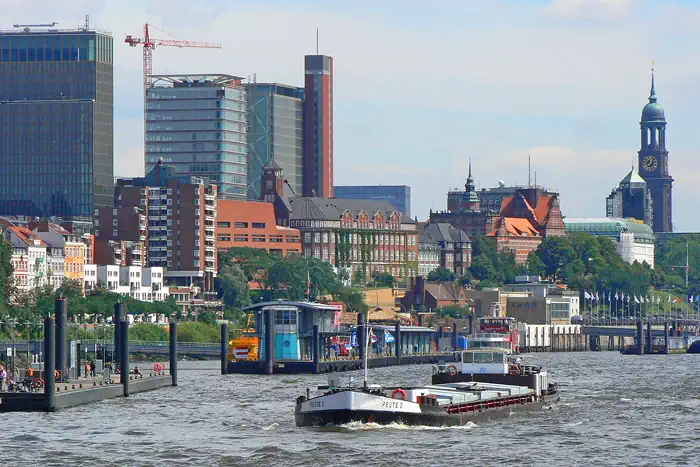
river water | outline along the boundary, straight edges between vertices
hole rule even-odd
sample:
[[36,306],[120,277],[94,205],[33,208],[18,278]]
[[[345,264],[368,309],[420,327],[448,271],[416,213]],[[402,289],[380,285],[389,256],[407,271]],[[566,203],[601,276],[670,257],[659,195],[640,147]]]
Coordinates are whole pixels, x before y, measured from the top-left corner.
[[[218,362],[181,362],[178,386],[53,413],[4,413],[0,433],[0,465],[84,465],[117,466],[146,465],[315,466],[356,465],[360,466],[529,465],[700,465],[700,355],[647,356],[623,356],[615,352],[594,353],[546,353],[534,355],[564,385],[560,402],[547,409],[512,414],[509,418],[456,428],[353,426],[320,429],[295,427],[293,414],[295,398],[309,387],[325,384],[326,376],[255,376],[218,374]],[[431,367],[415,365],[371,370],[371,380],[383,384],[424,384],[430,381]]]

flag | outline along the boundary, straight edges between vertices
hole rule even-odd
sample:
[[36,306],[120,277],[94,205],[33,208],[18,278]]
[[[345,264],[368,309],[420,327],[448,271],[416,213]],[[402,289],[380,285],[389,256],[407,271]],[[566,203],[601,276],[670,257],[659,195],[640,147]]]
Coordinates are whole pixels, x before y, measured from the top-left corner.
[[671,303],[671,296],[669,293],[668,298],[668,303]]
[[591,299],[592,297],[588,292],[584,290],[584,295],[585,299]]
[[618,296],[618,292],[616,291],[615,297],[616,301],[619,300]]
[[693,296],[691,295],[688,300],[688,303],[691,303],[692,305],[693,301]]
[[356,347],[358,346],[357,341],[357,328],[355,328],[353,327],[351,331],[351,345],[352,347]]
[[656,301],[657,305],[661,303],[661,301],[660,296],[656,296]]
[[634,302],[638,304],[640,303],[640,301],[636,295],[634,297]]
[[624,293],[623,291],[621,294],[622,300],[626,300],[627,298]]
[[385,341],[388,345],[388,343],[393,343],[395,340],[393,336],[388,330],[384,330],[385,337]]
[[598,300],[599,302],[599,294],[597,291],[595,297],[597,302]]
[[370,328],[370,342],[373,344],[377,342],[377,338],[375,334],[374,333],[372,328]]
[[607,297],[608,304],[609,303],[611,303],[611,292],[608,292]]

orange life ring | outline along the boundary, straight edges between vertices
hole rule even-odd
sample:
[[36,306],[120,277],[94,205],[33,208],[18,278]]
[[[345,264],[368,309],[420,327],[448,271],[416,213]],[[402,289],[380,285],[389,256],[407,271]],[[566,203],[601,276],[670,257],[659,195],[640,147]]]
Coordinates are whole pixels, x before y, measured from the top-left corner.
[[457,365],[449,365],[447,368],[447,372],[448,374],[453,376],[457,374],[458,370],[456,366]]
[[160,363],[156,363],[153,368],[154,371],[157,372],[161,372],[163,369],[163,367]]
[[509,372],[511,376],[512,375],[520,375],[521,373],[519,365],[515,364],[517,365],[512,365]]
[[394,399],[398,398],[396,396],[400,394],[401,396],[401,400],[406,400],[407,396],[406,391],[400,388],[396,388],[392,393],[392,398]]

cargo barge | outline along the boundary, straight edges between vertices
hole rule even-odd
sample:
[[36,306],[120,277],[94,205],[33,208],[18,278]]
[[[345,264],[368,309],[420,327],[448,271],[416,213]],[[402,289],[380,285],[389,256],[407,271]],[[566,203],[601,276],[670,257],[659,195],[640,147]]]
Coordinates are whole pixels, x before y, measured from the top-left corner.
[[[548,403],[558,401],[558,385],[550,381],[546,371],[541,369],[528,375],[509,374],[512,369],[507,352],[493,349],[489,351],[462,351],[462,360],[490,361],[490,366],[469,367],[462,363],[445,366],[444,373],[439,365],[433,374],[433,384],[413,387],[384,387],[377,385],[367,385],[365,375],[365,384],[361,387],[353,387],[351,381],[346,387],[340,387],[337,377],[330,377],[328,386],[319,387],[320,394],[312,397],[308,388],[306,395],[296,398],[295,419],[297,426],[312,426],[339,425],[355,422],[385,424],[397,423],[406,425],[447,426],[463,425],[471,421],[506,417],[516,411],[541,408]],[[462,373],[477,368],[484,371],[475,378],[466,379],[474,373]],[[503,377],[513,377],[507,382],[499,382]],[[448,380],[436,383],[436,377]],[[493,361],[500,358],[502,366]]]

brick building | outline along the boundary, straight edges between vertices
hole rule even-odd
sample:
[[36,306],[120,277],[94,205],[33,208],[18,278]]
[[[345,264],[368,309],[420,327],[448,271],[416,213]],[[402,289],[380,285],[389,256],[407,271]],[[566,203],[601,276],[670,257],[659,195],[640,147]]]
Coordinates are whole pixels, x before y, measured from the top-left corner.
[[219,251],[226,250],[232,247],[243,247],[260,248],[278,256],[301,255],[301,235],[298,229],[290,228],[277,225],[273,204],[256,201],[219,200],[217,208],[217,221],[216,225],[217,247]]
[[525,263],[530,252],[534,251],[546,236],[566,236],[566,231],[561,212],[558,194],[547,192],[537,186],[531,188],[519,189],[511,196],[505,197],[501,207],[500,217],[496,221],[491,232],[486,235],[495,238],[498,252],[506,250],[514,253],[516,262],[521,264]]

